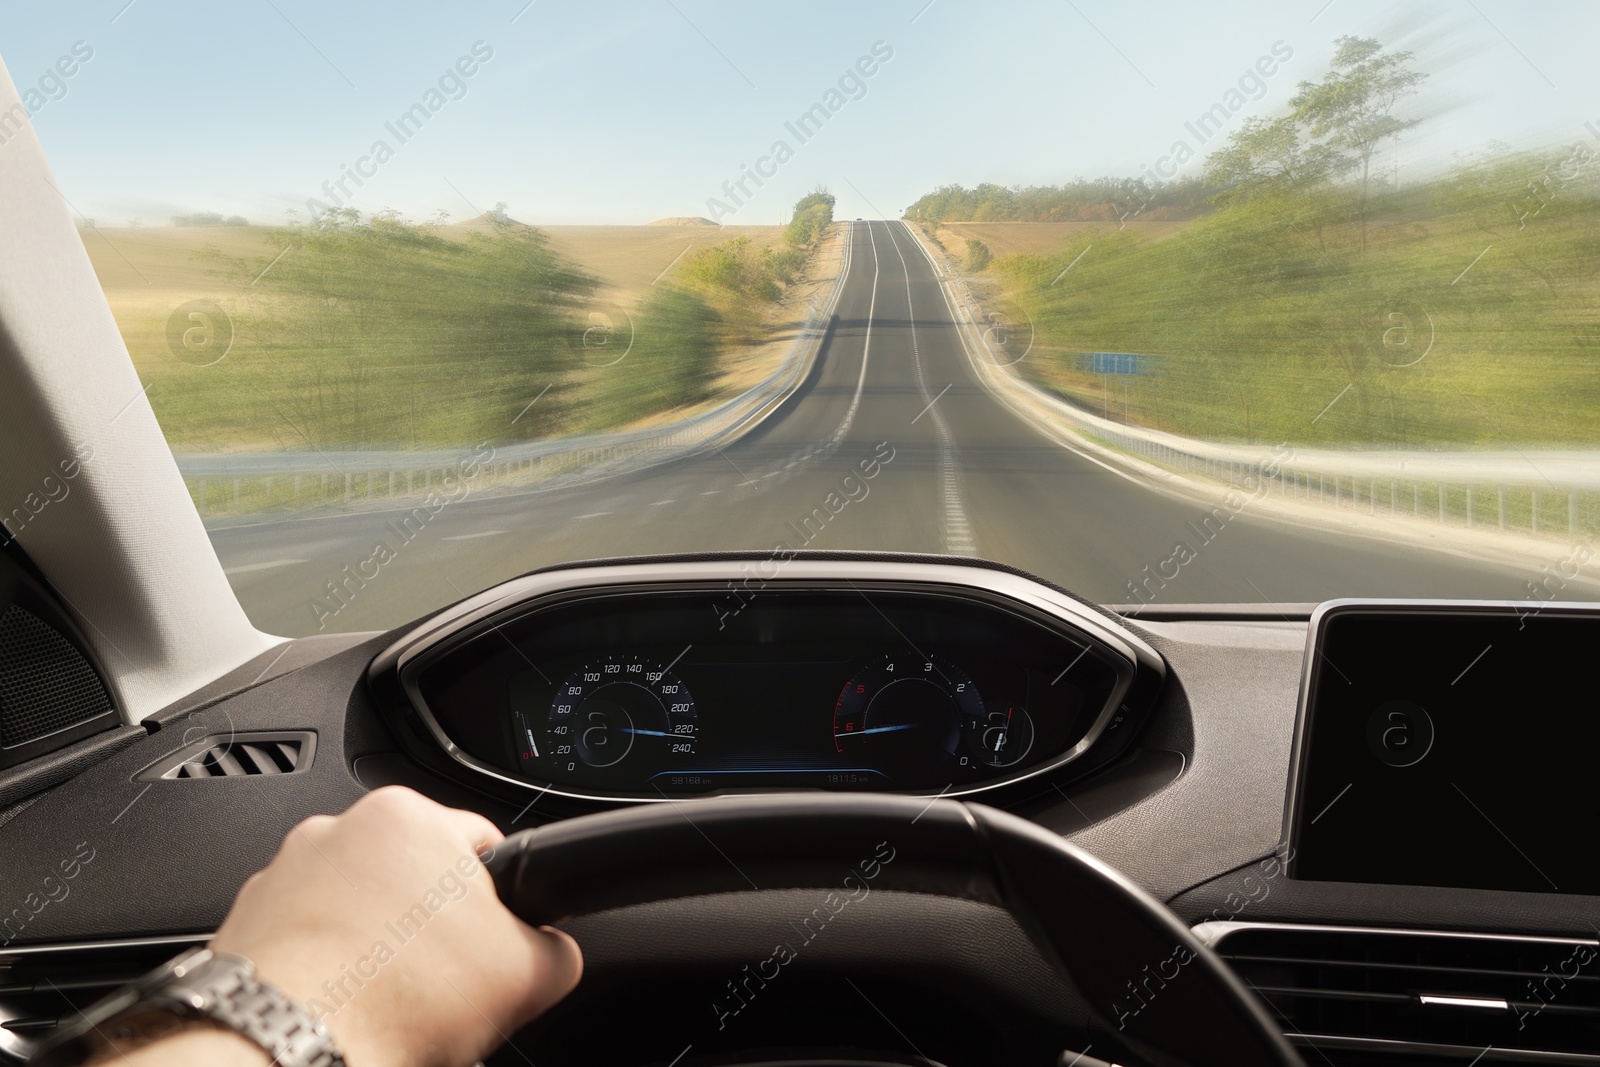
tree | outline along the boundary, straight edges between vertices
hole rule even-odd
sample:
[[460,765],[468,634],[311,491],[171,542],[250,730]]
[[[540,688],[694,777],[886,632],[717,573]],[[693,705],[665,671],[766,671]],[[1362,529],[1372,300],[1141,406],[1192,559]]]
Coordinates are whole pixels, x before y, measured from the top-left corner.
[[1372,157],[1382,140],[1414,127],[1420,120],[1399,118],[1392,113],[1399,100],[1415,93],[1428,74],[1410,69],[1413,53],[1406,51],[1385,54],[1377,39],[1348,36],[1338,37],[1329,75],[1320,83],[1302,81],[1290,102],[1293,118],[1306,126],[1312,137],[1322,139],[1325,145],[1346,154],[1352,165],[1359,166],[1361,174],[1360,205],[1360,235],[1362,252],[1366,249],[1367,216]]
[[786,243],[797,248],[810,247],[821,237],[826,228],[833,220],[833,209],[837,199],[824,187],[820,186],[812,192],[801,198],[795,205],[792,217],[784,235]]
[[796,213],[821,205],[826,206],[830,218],[833,209],[836,205],[836,197],[823,186],[819,185],[815,190],[798,200],[794,207]]
[[1218,198],[1230,202],[1244,202],[1270,193],[1299,192],[1325,183],[1355,163],[1328,144],[1303,141],[1299,125],[1292,116],[1270,120],[1251,116],[1230,137],[1227,146],[1215,152],[1206,160],[1204,177],[1207,184],[1218,189]]

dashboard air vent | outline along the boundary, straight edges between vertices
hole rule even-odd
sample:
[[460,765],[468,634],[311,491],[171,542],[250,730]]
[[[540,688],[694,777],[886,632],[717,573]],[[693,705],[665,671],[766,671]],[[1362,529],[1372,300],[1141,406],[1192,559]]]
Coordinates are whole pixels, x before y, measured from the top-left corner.
[[135,777],[140,781],[235,777],[288,774],[303,770],[310,765],[315,749],[315,733],[308,731],[213,735],[165,756]]
[[1278,924],[1206,923],[1196,930],[1266,1002],[1284,1025],[1285,1035],[1312,1057],[1336,1064],[1466,1064],[1529,1063],[1600,1064],[1600,944],[1592,939],[1561,939]]
[[206,938],[197,936],[59,946],[23,947],[0,947],[0,1065],[23,1064],[36,1041],[58,1024],[127,982],[132,981]]

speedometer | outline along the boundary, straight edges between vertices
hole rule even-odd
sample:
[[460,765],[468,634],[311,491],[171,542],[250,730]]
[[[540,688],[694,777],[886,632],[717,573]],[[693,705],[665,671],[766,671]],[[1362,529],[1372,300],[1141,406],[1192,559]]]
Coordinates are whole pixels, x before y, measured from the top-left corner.
[[570,673],[556,689],[545,723],[545,740],[550,759],[560,770],[575,771],[581,767],[608,768],[648,752],[651,762],[670,762],[695,755],[698,736],[698,715],[694,699],[680,679],[657,661],[637,656],[613,656],[586,662]]

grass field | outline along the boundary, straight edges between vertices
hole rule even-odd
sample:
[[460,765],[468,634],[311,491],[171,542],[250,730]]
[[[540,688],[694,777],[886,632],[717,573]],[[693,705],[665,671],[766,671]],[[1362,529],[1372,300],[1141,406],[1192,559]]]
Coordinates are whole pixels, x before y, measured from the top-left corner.
[[[996,222],[944,222],[933,235],[952,255],[964,256],[966,239],[977,239],[987,245],[995,257],[1017,254],[1049,256],[1078,241],[1078,246],[1120,229],[1116,221],[1029,222],[1000,221]],[[1134,220],[1126,223],[1126,229],[1151,239],[1174,233],[1190,223],[1179,221],[1152,221]]]
[[[153,407],[176,451],[297,450],[313,447],[448,447],[585,432],[682,414],[686,406],[714,402],[778,358],[795,314],[793,299],[763,310],[773,342],[724,351],[711,314],[672,284],[681,252],[743,236],[760,249],[780,245],[782,228],[685,226],[550,227],[543,241],[485,254],[494,227],[477,219],[393,241],[374,253],[323,244],[311,251],[290,232],[262,227],[150,227],[84,230],[84,243]],[[621,370],[605,367],[633,327],[646,330]],[[180,311],[198,300],[223,309],[223,317],[202,307],[196,320]],[[692,360],[702,381],[685,385],[682,360]],[[517,415],[537,395],[539,404],[525,420]],[[414,257],[397,266],[390,261],[396,252]]]
[[[1257,201],[1180,223],[944,223],[937,232],[952,255],[964,259],[966,237],[984,240],[997,258],[971,281],[986,303],[1016,329],[1033,329],[1034,345],[1020,372],[1088,409],[1194,437],[1344,447],[1508,447],[1593,445],[1600,440],[1600,193],[1573,184],[1523,223],[1510,206],[1527,200],[1527,178],[1540,173],[1537,160],[1507,160],[1373,200],[1364,226],[1344,190],[1300,200]],[[1138,376],[1095,375],[1088,357],[1096,351],[1146,356]]]

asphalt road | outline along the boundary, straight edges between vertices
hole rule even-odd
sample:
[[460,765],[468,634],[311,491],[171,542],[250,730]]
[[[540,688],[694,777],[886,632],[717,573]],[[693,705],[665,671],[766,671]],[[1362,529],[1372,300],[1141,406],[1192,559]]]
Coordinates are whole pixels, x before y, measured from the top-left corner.
[[974,375],[931,266],[901,222],[857,222],[852,264],[838,304],[839,323],[806,382],[757,428],[725,448],[585,485],[514,496],[469,496],[442,509],[407,539],[398,532],[399,512],[317,516],[213,530],[212,539],[246,610],[261,628],[284,635],[387,628],[497,582],[553,562],[663,552],[790,547],[893,550],[982,556],[1027,569],[1101,603],[1302,602],[1349,596],[1522,598],[1532,572],[1460,560],[1395,543],[1307,530],[1240,510],[1220,529],[1201,528],[1209,506],[1157,493],[1049,440],[985,391]]

